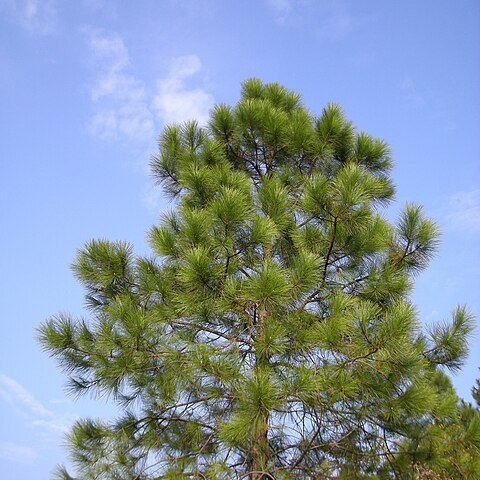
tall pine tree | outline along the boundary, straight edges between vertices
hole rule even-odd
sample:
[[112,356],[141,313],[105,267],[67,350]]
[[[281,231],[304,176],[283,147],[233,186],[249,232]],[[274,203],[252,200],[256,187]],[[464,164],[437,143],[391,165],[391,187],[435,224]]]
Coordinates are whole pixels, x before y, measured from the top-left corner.
[[[392,163],[387,143],[356,130],[337,105],[328,105],[317,118],[303,106],[299,95],[277,84],[252,79],[244,82],[240,99],[236,106],[218,105],[212,111],[208,128],[201,128],[194,122],[168,126],[159,139],[159,152],[152,162],[153,175],[175,205],[149,233],[152,257],[135,257],[128,243],[93,240],[80,250],[73,268],[78,279],[84,284],[91,317],[86,321],[59,314],[39,327],[40,342],[67,372],[72,393],[106,395],[121,407],[125,414],[111,424],[97,420],[78,420],[69,437],[72,458],[81,479],[343,479],[392,478],[408,470],[397,461],[421,425],[432,423],[441,412],[452,407],[452,395],[444,395],[437,373],[440,366],[457,369],[465,357],[473,318],[463,306],[454,310],[452,322],[424,332],[409,296],[414,276],[425,267],[437,247],[438,230],[417,205],[408,204],[394,226],[381,213],[395,193],[390,174]],[[64,468],[58,469],[59,478],[72,479]],[[421,461],[419,455],[407,457],[411,464]]]

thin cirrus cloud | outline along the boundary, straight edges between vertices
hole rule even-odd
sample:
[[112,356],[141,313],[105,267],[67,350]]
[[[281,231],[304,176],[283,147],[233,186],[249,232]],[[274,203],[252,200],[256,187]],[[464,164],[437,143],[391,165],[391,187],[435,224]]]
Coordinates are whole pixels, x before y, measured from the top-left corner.
[[27,424],[34,428],[40,428],[43,432],[47,431],[57,434],[67,432],[74,419],[70,416],[59,415],[48,409],[25,388],[15,380],[0,372],[0,396],[12,409],[18,416],[22,417]]
[[8,13],[15,23],[19,24],[24,29],[31,34],[46,35],[54,33],[57,25],[57,10],[55,0],[0,0],[0,7]]
[[92,66],[95,71],[95,78],[90,87],[90,97],[95,107],[95,111],[88,125],[89,133],[105,140],[123,140],[146,141],[153,139],[159,125],[191,119],[195,119],[201,123],[206,123],[209,110],[213,104],[213,96],[201,88],[188,88],[186,84],[189,79],[200,72],[202,67],[200,60],[196,55],[179,56],[173,60],[166,76],[158,81],[153,95],[149,95],[146,83],[131,72],[131,62],[128,50],[119,34],[107,34],[91,29],[86,31]]

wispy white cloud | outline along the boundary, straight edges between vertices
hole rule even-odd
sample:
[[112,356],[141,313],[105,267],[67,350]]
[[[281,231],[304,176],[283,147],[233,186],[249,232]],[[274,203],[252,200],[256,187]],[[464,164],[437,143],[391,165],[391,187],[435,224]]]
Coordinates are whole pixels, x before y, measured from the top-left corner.
[[70,417],[70,421],[66,418],[63,419],[58,417],[53,416],[51,419],[46,419],[44,418],[33,420],[28,424],[32,427],[41,429],[42,431],[49,430],[47,431],[63,434],[69,431],[71,423],[73,423],[73,419],[74,418]]
[[152,112],[148,108],[147,94],[144,82],[128,72],[130,60],[128,51],[122,39],[116,34],[107,35],[97,30],[88,30],[86,31],[92,63],[96,73],[95,80],[91,86],[90,91],[91,98],[97,108],[89,124],[89,133],[104,139],[111,139],[144,140],[152,138],[154,130],[154,121]]
[[16,381],[7,375],[0,373],[0,397],[9,404],[18,415],[22,416],[29,426],[57,433],[62,433],[68,431],[69,425],[74,421],[71,416],[58,415],[47,408],[26,389]]
[[457,228],[470,233],[480,233],[480,189],[473,189],[475,190],[458,192],[451,196],[449,202],[449,210],[447,216],[447,218],[452,227]]
[[21,445],[11,442],[6,442],[0,441],[0,458],[12,462],[24,464],[28,464],[32,463],[35,459],[39,457],[38,453],[30,447]]
[[154,95],[149,95],[146,83],[140,78],[130,72],[132,67],[129,53],[121,37],[116,34],[107,34],[97,30],[85,29],[89,48],[91,64],[95,74],[94,80],[90,86],[90,96],[95,108],[88,127],[90,133],[103,139],[117,140],[119,139],[145,141],[153,139],[156,127],[168,123],[196,119],[201,125],[207,122],[209,110],[213,104],[213,96],[201,87],[191,86],[192,78],[200,73],[202,68],[200,59],[195,55],[180,56],[173,60],[166,76],[157,81]]
[[35,399],[33,395],[17,382],[8,376],[0,373],[0,396],[13,406],[25,408],[33,414],[43,417],[49,417],[53,415],[50,411],[43,406],[39,401]]
[[55,0],[0,0],[0,6],[9,13],[13,20],[30,33],[34,34],[45,35],[51,34],[56,30],[57,22],[57,12]]
[[157,83],[157,93],[153,101],[154,107],[163,123],[182,122],[182,121],[195,119],[201,124],[207,124],[209,110],[213,105],[214,97],[202,88],[190,88],[186,85],[188,79],[200,72],[202,67],[200,59],[195,55],[188,55],[176,58],[172,63],[168,75]]

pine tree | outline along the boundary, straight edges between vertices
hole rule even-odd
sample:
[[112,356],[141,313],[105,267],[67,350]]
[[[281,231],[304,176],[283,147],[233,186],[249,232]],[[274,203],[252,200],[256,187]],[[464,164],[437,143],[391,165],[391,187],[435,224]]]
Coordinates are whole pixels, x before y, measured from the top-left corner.
[[[417,205],[407,204],[395,226],[387,221],[381,210],[394,198],[391,154],[386,143],[354,128],[337,105],[327,105],[317,118],[302,105],[300,96],[277,84],[251,79],[243,83],[241,97],[236,106],[216,105],[207,128],[200,128],[194,121],[166,127],[159,140],[159,154],[152,159],[153,174],[175,205],[149,233],[152,257],[135,257],[129,244],[95,239],[78,252],[73,271],[85,287],[90,320],[76,319],[61,314],[48,320],[38,329],[42,346],[58,359],[69,378],[69,387],[74,394],[91,393],[110,397],[125,413],[112,424],[97,420],[78,420],[69,437],[72,458],[81,479],[364,479],[395,474],[397,454],[422,424],[433,420],[446,401],[435,379],[439,367],[459,368],[467,352],[466,342],[474,320],[465,307],[455,309],[452,322],[424,332],[410,297],[414,276],[426,266],[438,243],[438,228]],[[58,469],[58,478],[72,479],[64,468]]]

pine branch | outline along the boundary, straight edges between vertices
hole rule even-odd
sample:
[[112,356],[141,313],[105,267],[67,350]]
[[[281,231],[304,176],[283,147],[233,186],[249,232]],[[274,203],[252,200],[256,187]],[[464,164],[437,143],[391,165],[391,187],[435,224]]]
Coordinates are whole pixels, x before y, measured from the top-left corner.
[[207,326],[204,324],[200,324],[192,322],[184,321],[177,319],[173,320],[168,321],[172,326],[173,324],[178,325],[189,327],[198,331],[204,331],[213,334],[230,341],[237,343],[243,343],[248,345],[253,346],[253,344],[250,340],[243,338],[238,337],[240,336],[232,336]]

